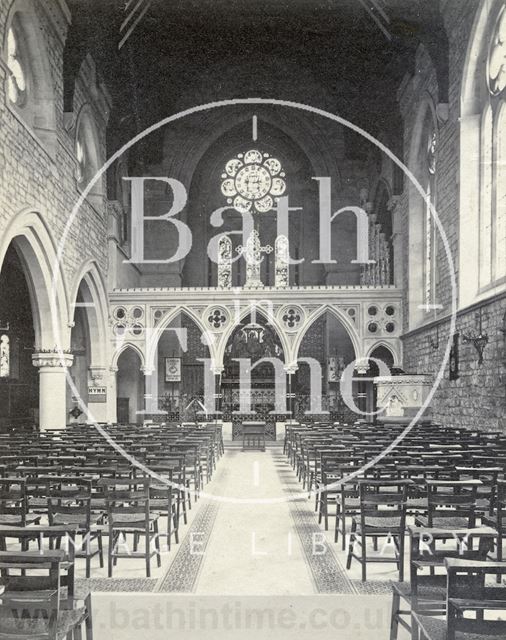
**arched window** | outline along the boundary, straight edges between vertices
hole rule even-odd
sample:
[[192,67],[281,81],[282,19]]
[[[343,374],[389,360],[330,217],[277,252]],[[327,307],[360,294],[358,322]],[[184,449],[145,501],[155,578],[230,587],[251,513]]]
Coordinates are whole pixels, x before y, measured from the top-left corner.
[[432,208],[434,206],[435,192],[436,159],[437,143],[437,132],[434,124],[431,119],[427,129],[426,145],[427,153],[426,161],[427,165],[427,183],[425,209],[424,224],[424,302],[426,307],[426,311],[430,311],[435,299],[436,269],[437,254],[435,224]]
[[[483,3],[477,13],[472,37],[470,41],[464,71],[461,107],[461,170],[460,219],[460,305],[464,306],[497,293],[506,286],[506,130],[506,0]],[[466,240],[466,234],[471,235],[473,229],[478,229],[479,237],[475,250],[470,240]]]
[[[102,164],[99,141],[94,119],[90,106],[86,104],[82,108],[77,119],[76,129],[74,143],[74,149],[76,165],[75,172],[76,183],[80,191],[84,190],[94,178]],[[87,197],[88,200],[101,211],[103,201],[103,178],[101,178],[93,183]]]
[[21,107],[25,103],[27,89],[26,64],[23,59],[22,52],[19,46],[18,39],[19,30],[16,26],[17,20],[13,20],[12,24],[8,31],[7,38],[7,64],[9,72],[8,83],[8,95],[11,102]]
[[35,137],[50,156],[54,157],[56,150],[56,118],[54,88],[55,84],[47,50],[47,43],[44,37],[45,31],[35,10],[35,4],[29,0],[14,0],[7,21],[2,55],[7,68],[5,91],[7,96],[6,105]]
[[0,378],[10,378],[10,340],[8,334],[0,334]]
[[410,298],[409,311],[409,324],[413,328],[433,319],[439,306],[438,289],[438,240],[439,234],[434,215],[437,207],[438,148],[439,134],[435,103],[431,94],[427,93],[421,98],[413,124],[409,162],[410,169],[423,190],[423,195],[413,185],[409,185],[409,210],[408,227],[410,250],[408,255],[409,265],[408,277]]

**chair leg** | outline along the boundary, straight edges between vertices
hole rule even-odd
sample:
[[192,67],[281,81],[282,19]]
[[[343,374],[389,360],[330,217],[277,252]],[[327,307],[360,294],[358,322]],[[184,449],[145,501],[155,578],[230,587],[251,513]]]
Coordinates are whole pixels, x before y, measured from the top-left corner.
[[177,513],[173,515],[174,521],[173,520],[174,530],[174,535],[175,543],[179,545],[179,519]]
[[397,640],[399,621],[400,598],[399,593],[393,592],[391,613],[390,634],[390,640]]
[[149,531],[147,531],[145,535],[145,550],[146,572],[146,577],[151,577],[150,557],[151,547],[150,543],[151,537]]
[[158,522],[159,521],[155,520],[154,525],[155,538],[154,539],[155,543],[155,547],[157,554],[157,566],[160,567],[161,565],[161,559],[160,546],[159,533]]
[[405,541],[405,537],[403,532],[401,532],[398,542],[399,564],[399,581],[402,582],[404,581],[404,555]]
[[346,568],[349,570],[351,566],[352,559],[354,550],[355,538],[355,533],[357,526],[355,520],[354,522],[353,520],[350,534],[350,538],[348,550],[348,555],[347,559]]
[[87,613],[86,621],[85,622],[86,640],[93,640],[93,617],[92,610],[91,595],[88,595],[85,602]]
[[115,541],[115,536],[111,530],[109,538],[108,557],[108,578],[112,577],[113,569],[113,556]]
[[104,568],[104,565],[103,542],[102,533],[100,530],[97,534],[97,541],[99,553],[99,558],[100,568]]
[[362,582],[365,582],[367,578],[366,576],[367,568],[367,549],[366,545],[367,539],[364,532],[362,532],[361,537],[361,578]]
[[[498,533],[496,544],[496,557],[498,562],[501,562],[503,558],[502,541],[502,537],[501,532]],[[499,585],[502,581],[502,575],[498,573],[496,577],[496,581]]]

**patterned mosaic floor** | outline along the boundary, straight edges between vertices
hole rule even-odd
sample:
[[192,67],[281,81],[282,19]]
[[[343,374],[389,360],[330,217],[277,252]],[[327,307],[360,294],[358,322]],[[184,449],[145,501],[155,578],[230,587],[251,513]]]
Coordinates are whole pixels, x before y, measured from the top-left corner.
[[211,482],[204,488],[212,497],[201,496],[190,512],[189,524],[182,528],[180,543],[162,558],[162,569],[155,569],[151,579],[145,579],[142,563],[136,568],[126,561],[114,571],[121,574],[109,580],[102,572],[93,574],[88,582],[93,592],[121,592],[217,595],[271,595],[275,596],[323,594],[360,595],[382,595],[391,593],[390,579],[395,579],[395,573],[368,567],[368,582],[361,583],[359,563],[354,563],[350,571],[345,570],[346,554],[332,540],[332,532],[323,532],[317,522],[313,498],[308,499],[279,446],[271,446],[264,452],[243,452],[234,447],[227,449]]

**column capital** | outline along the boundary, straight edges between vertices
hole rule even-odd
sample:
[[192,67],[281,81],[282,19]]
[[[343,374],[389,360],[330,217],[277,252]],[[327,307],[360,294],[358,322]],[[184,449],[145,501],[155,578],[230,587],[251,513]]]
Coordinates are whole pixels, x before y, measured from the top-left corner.
[[369,360],[366,356],[362,358],[357,358],[355,362],[355,369],[359,375],[364,374],[366,374],[369,369],[370,365]]
[[151,375],[154,373],[155,369],[154,367],[145,366],[141,366],[140,371],[146,376]]
[[292,363],[290,364],[285,364],[283,368],[284,368],[285,373],[290,375],[296,373],[296,372],[298,369],[298,364],[296,363]]
[[67,353],[63,351],[51,350],[41,351],[32,354],[32,365],[39,368],[67,368],[73,365],[74,356],[70,353]]
[[105,366],[90,366],[89,369],[91,379],[95,382],[101,382],[103,379],[106,373],[107,369]]

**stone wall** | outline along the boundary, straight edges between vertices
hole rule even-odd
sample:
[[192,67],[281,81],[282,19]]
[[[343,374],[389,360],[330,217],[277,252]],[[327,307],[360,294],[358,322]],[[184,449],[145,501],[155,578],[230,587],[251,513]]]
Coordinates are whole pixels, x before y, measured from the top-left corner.
[[[506,296],[501,296],[491,303],[471,308],[467,312],[458,314],[456,321],[456,330],[459,334],[459,379],[449,381],[449,363],[445,365],[441,381],[432,400],[433,416],[434,420],[448,426],[464,426],[486,430],[501,430],[506,432],[506,338],[501,331],[506,310]],[[447,319],[428,328],[410,333],[404,337],[404,354],[405,368],[411,372],[430,373],[436,379],[442,364],[449,337],[450,323]],[[480,307],[482,316],[482,332],[488,334],[489,340],[483,352],[483,363],[478,365],[478,354],[473,344],[463,342],[463,335],[477,333],[479,324],[478,316]],[[431,345],[431,340],[433,345],[440,344],[436,350]]]
[[[439,242],[437,258],[436,302],[442,305],[442,309],[426,314],[422,321],[409,324],[409,305],[414,303],[408,287],[408,269],[404,274],[405,306],[404,369],[409,372],[436,374],[442,363],[449,332],[452,297],[452,271],[455,275],[457,302],[459,288],[466,285],[459,281],[459,154],[467,151],[460,148],[459,125],[461,85],[467,48],[478,3],[474,0],[451,0],[442,4],[449,44],[449,81],[448,116],[438,120],[439,141],[438,145],[435,206],[447,239],[452,265],[448,259],[443,243]],[[475,306],[459,311],[455,327],[459,334],[460,378],[450,382],[447,363],[441,381],[432,401],[434,419],[450,426],[466,425],[473,428],[506,430],[506,362],[504,337],[500,330],[506,307],[506,297],[496,296]],[[412,141],[415,135],[416,117],[422,101],[430,97],[439,113],[437,75],[433,64],[426,50],[421,46],[418,52],[414,76],[406,78],[399,95],[404,121],[404,162],[409,165]],[[399,199],[398,212],[401,220],[405,265],[415,239],[410,237],[409,230],[410,216],[414,215],[408,186]],[[482,329],[489,337],[482,365],[477,365],[478,355],[473,345],[463,343],[462,335],[477,331],[477,314],[481,307]],[[439,346],[436,350],[430,343],[437,344],[439,337]],[[415,266],[422,270],[422,263]]]
[[[55,248],[59,245],[72,210],[80,194],[76,179],[75,128],[78,115],[85,104],[89,107],[97,131],[102,161],[105,160],[105,133],[110,105],[107,92],[96,77],[93,61],[88,57],[84,62],[77,80],[72,113],[63,113],[63,66],[64,46],[70,15],[63,2],[45,0],[29,4],[31,11],[28,15],[29,28],[39,32],[45,49],[38,54],[47,58],[48,77],[40,77],[37,70],[30,82],[41,85],[44,92],[52,97],[56,130],[47,136],[54,138],[49,146],[23,119],[23,109],[13,108],[6,93],[8,72],[4,51],[0,61],[0,193],[0,237],[4,234],[7,227],[19,213],[30,209],[39,213]],[[93,203],[85,201],[69,230],[61,260],[64,285],[69,296],[75,279],[86,261],[95,260],[104,275],[107,269],[107,223],[104,202],[94,198]],[[0,7],[0,42],[5,42],[5,34],[11,13],[17,9],[17,2],[1,2]],[[98,186],[97,190],[105,194],[105,184]]]

